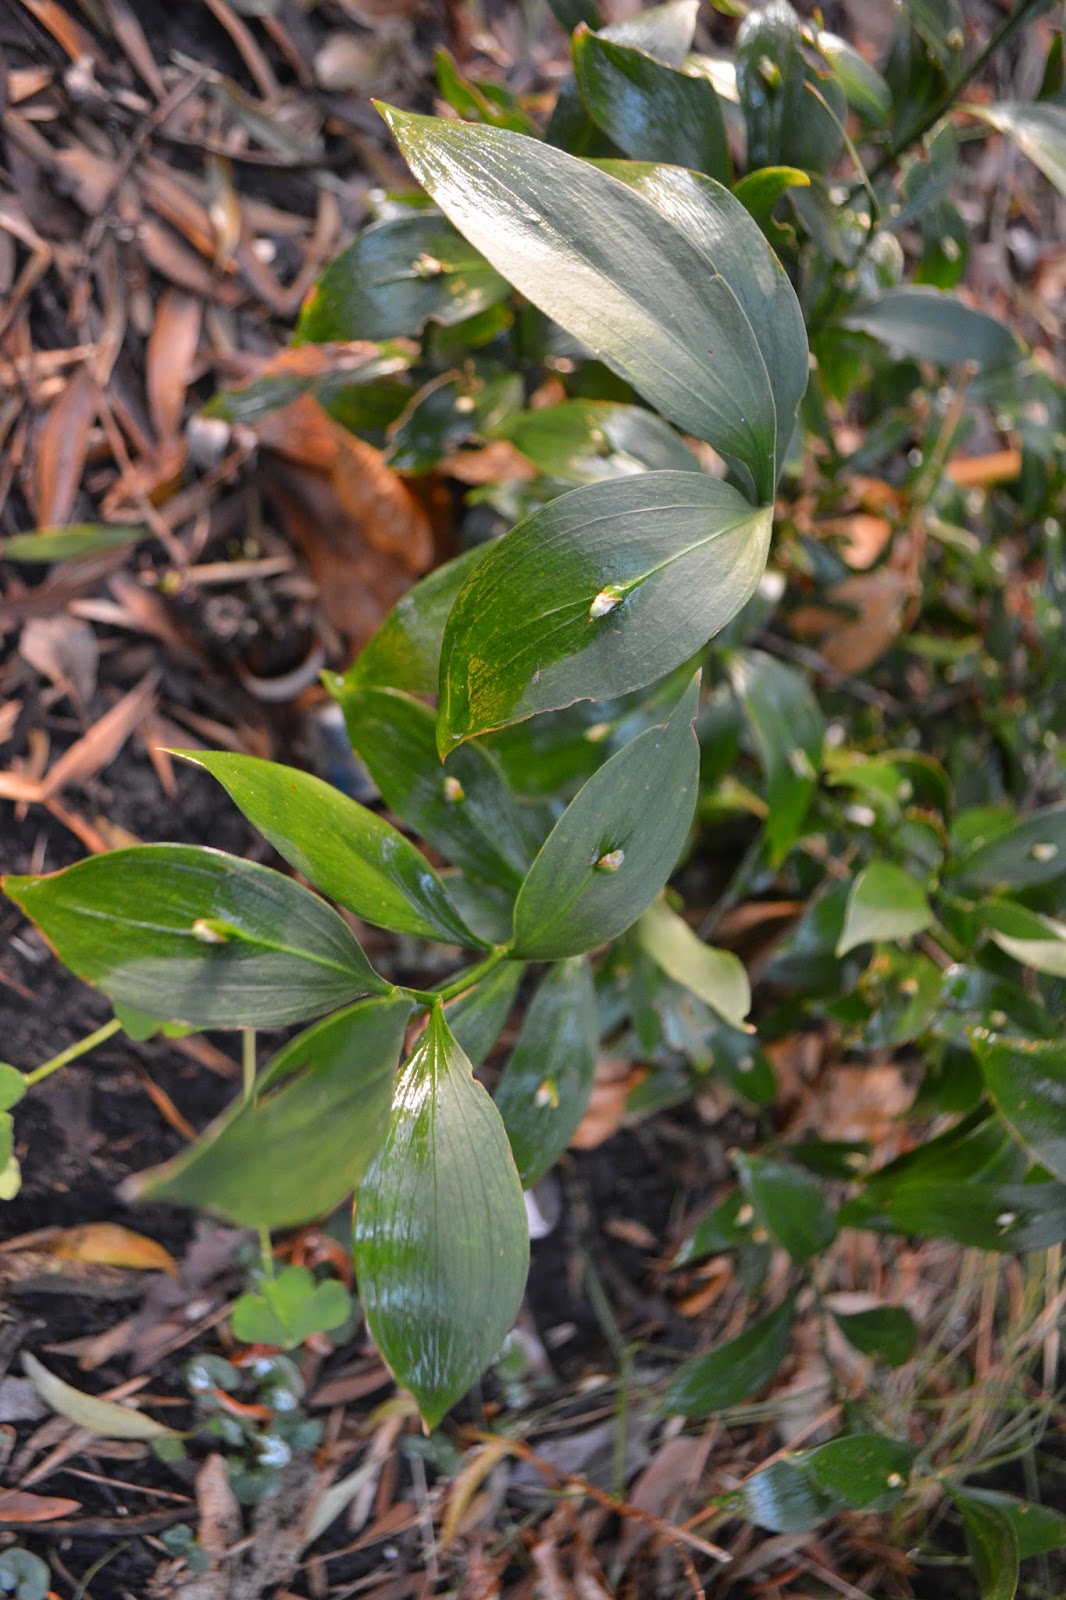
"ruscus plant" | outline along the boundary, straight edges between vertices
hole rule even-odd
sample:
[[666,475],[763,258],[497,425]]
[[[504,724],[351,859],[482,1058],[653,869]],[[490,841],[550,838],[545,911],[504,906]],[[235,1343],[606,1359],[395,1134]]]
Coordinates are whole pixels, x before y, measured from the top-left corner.
[[[736,1182],[684,1239],[674,1269],[729,1251],[741,1261],[752,1312],[742,1332],[675,1368],[657,1398],[662,1416],[736,1412],[772,1382],[806,1310],[869,1362],[906,1370],[930,1334],[900,1305],[836,1310],[821,1263],[842,1228],[952,1240],[990,1254],[1056,1252],[1066,1239],[1065,806],[1061,801],[1063,391],[1057,375],[1005,323],[959,294],[971,238],[955,199],[972,140],[1005,134],[1066,194],[1066,105],[1057,32],[1037,101],[992,104],[977,78],[985,62],[1048,9],[1037,0],[1016,5],[981,51],[970,49],[956,0],[902,4],[881,66],[778,0],[742,18],[731,60],[693,54],[696,0],[677,0],[606,28],[592,6],[554,6],[575,26],[572,70],[543,133],[506,90],[468,80],[441,54],[439,94],[464,120],[379,107],[422,192],[379,198],[376,217],[322,274],[295,332],[337,359],[314,377],[282,375],[218,397],[210,410],[238,423],[305,392],[412,476],[498,451],[464,502],[465,549],[412,587],[346,672],[326,675],[354,750],[393,821],[313,774],[242,754],[189,751],[303,882],[214,849],[162,844],[119,849],[46,876],[7,876],[3,886],[71,969],[112,1001],[116,1019],[89,1040],[168,1027],[245,1029],[250,1067],[243,1097],[180,1156],[131,1182],[138,1196],[199,1207],[266,1233],[328,1214],[355,1192],[354,1253],[359,1302],[380,1353],[434,1429],[496,1357],[520,1311],[530,1253],[524,1190],[540,1181],[570,1144],[590,1101],[601,1042],[649,1067],[633,1110],[679,1103],[710,1079],[751,1108],[774,1101],[771,1045],[816,1024],[858,1059],[905,1059],[923,1132],[885,1162],[862,1139],[777,1134],[734,1158]],[[835,1438],[783,1457],[715,1506],[786,1533],[844,1511],[917,1507],[933,1483],[957,1505],[986,1596],[1015,1594],[1019,1562],[1063,1542],[1060,1517],[968,1483],[985,1459],[948,1428],[916,1439],[891,1405],[858,1401]],[[425,988],[377,972],[353,932],[353,920],[452,951],[452,975]],[[738,905],[786,905],[756,986],[722,930]],[[1018,471],[973,493],[955,459],[978,428],[1009,440]],[[0,1067],[1,1133],[25,1088],[76,1051],[25,1074]],[[490,1094],[477,1075],[516,1010],[518,1034]],[[256,1030],[307,1024],[254,1073]],[[846,556],[860,521],[882,541],[865,565]],[[1006,599],[995,539],[1024,577]]]

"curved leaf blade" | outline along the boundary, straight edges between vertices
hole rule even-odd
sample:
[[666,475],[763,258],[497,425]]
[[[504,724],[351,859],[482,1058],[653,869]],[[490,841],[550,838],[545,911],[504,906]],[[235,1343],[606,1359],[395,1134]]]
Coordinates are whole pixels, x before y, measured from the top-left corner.
[[706,1416],[738,1405],[766,1387],[777,1373],[789,1349],[794,1300],[790,1297],[771,1313],[753,1324],[740,1335],[682,1367],[669,1386],[660,1409],[664,1415]]
[[185,758],[214,776],[249,820],[286,861],[334,901],[374,925],[400,932],[467,945],[481,944],[451,904],[441,879],[418,850],[386,821],[312,774],[251,756],[221,752],[182,752]]
[[1004,1121],[1032,1156],[1058,1178],[1066,1180],[1066,1046],[1056,1040],[1035,1041],[1000,1037],[976,1031],[971,1040],[991,1098]]
[[79,976],[115,1000],[153,1016],[201,1027],[270,1026],[298,1022],[392,987],[375,973],[341,917],[318,896],[277,872],[212,849],[156,843],[108,852],[46,877],[5,877],[4,891],[30,916],[63,961]]
[[523,1186],[532,1187],[555,1163],[567,1147],[586,1110],[594,1079],[599,1032],[595,992],[588,963],[579,957],[551,968],[542,982],[526,1014],[519,1037],[497,1085],[495,1101],[505,1126]]
[[720,1016],[735,1027],[742,1027],[751,1006],[751,988],[744,966],[735,954],[705,944],[685,921],[662,901],[657,901],[640,918],[637,931],[641,944],[663,972],[698,996]]
[[433,1428],[483,1371],[510,1331],[521,1302],[529,1259],[528,1228],[521,1186],[501,1119],[486,1091],[472,1078],[470,1066],[436,1008],[420,1044],[400,1074],[385,1142],[360,1185],[356,1206],[355,1249],[359,1287],[370,1331],[397,1380],[412,1391],[427,1424]]
[[838,958],[863,943],[906,938],[923,931],[931,925],[934,918],[923,886],[907,872],[890,862],[872,862],[855,877],[848,896],[844,926],[836,948]]
[[1004,102],[990,107],[968,105],[966,109],[1009,137],[1028,158],[1038,167],[1061,194],[1066,195],[1066,104],[1045,101],[1038,103]]
[[512,953],[520,959],[551,960],[581,954],[607,942],[630,927],[664,886],[684,846],[694,811],[698,778],[699,751],[692,726],[698,703],[698,676],[683,696],[669,721],[638,736],[600,767],[577,794],[545,842],[530,869],[515,904]]
[[772,509],[754,509],[729,485],[698,473],[663,471],[582,487],[560,496],[516,526],[487,552],[459,593],[446,626],[441,659],[439,739],[442,752],[478,734],[584,699],[607,700],[643,687],[680,666],[739,611],[757,587],[768,554]]
[[386,1134],[395,1076],[412,1003],[402,997],[364,1000],[318,1023],[285,1046],[264,1069],[252,1100],[238,1102],[194,1143],[172,1160],[129,1181],[127,1193],[137,1199],[182,1204],[213,1211],[243,1226],[269,1229],[294,1226],[329,1214],[356,1186]]
[[732,167],[720,102],[710,79],[692,76],[656,60],[653,56],[586,31],[574,37],[573,55],[578,88],[590,116],[627,157],[673,164],[703,172],[727,184],[731,180]]
[[895,288],[856,308],[841,319],[842,327],[869,334],[896,354],[943,365],[953,365],[973,361],[983,368],[996,368],[1018,360],[1023,352],[1013,332],[999,319],[968,306],[953,295],[929,286]]
[[443,764],[437,754],[434,713],[409,695],[388,689],[359,689],[339,696],[350,738],[390,808],[412,826],[424,839],[473,876],[513,890],[523,878],[532,853],[511,793],[494,758],[476,744],[453,750]]
[[769,501],[773,492],[776,427],[774,402],[755,332],[724,276],[706,271],[701,257],[686,238],[633,191],[596,167],[537,140],[503,130],[416,116],[385,106],[379,107],[417,178],[454,224],[523,294],[638,390],[666,419],[708,441],[735,467],[747,490],[756,501]]

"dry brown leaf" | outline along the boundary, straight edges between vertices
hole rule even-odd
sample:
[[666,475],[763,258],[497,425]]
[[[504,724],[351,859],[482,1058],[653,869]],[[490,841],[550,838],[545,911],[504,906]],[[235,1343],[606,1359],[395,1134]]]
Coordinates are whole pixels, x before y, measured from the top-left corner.
[[176,1263],[168,1251],[154,1240],[119,1225],[110,1223],[95,1223],[62,1230],[49,1242],[48,1249],[58,1257],[68,1260],[148,1271],[161,1271],[173,1276],[177,1275]]
[[816,639],[819,651],[832,666],[845,673],[858,674],[870,666],[884,654],[903,628],[907,602],[915,592],[914,579],[907,573],[894,567],[885,567],[846,579],[831,590],[827,598],[835,604],[848,609],[839,613],[826,606],[798,607],[792,619],[794,629],[801,637]]
[[[215,302],[232,309],[246,298],[244,289],[232,280],[218,277],[163,223],[147,216],[142,224],[139,234],[139,242],[148,263],[165,278],[177,287],[185,289],[209,302]],[[208,231],[209,249],[213,248],[212,235]]]
[[127,0],[104,0],[107,17],[113,34],[125,53],[135,70],[158,100],[164,100],[166,88],[141,25]]
[[529,480],[537,476],[537,469],[510,441],[499,440],[479,449],[460,450],[442,459],[438,471],[468,485],[478,485],[517,480]]
[[636,1067],[626,1058],[602,1057],[597,1061],[593,1088],[585,1115],[570,1142],[571,1148],[592,1149],[603,1143],[617,1131],[624,1118],[628,1094],[648,1075],[644,1067]]
[[1022,458],[1020,450],[1011,448],[975,457],[956,456],[947,462],[946,475],[959,488],[983,487],[996,483],[1014,481],[1019,477],[1022,467]]
[[98,401],[96,384],[88,369],[83,367],[69,379],[63,393],[46,414],[38,436],[35,458],[35,492],[37,521],[42,528],[62,525],[68,520],[76,501],[87,454],[91,426],[95,419]]
[[81,1509],[81,1501],[52,1496],[38,1495],[15,1489],[0,1492],[0,1525],[40,1523],[71,1515]]
[[98,654],[95,634],[88,624],[68,616],[31,618],[25,625],[19,639],[19,653],[27,663],[73,701],[79,712],[83,712],[95,689],[97,674]]
[[841,541],[840,552],[844,561],[855,571],[864,571],[872,567],[882,554],[891,538],[893,524],[885,517],[860,510],[847,517],[816,524],[816,530],[822,537],[835,536]]
[[110,763],[133,730],[154,706],[158,672],[151,671],[127,693],[80,739],[57,760],[44,779],[41,792],[46,797],[53,795],[69,782],[84,782]]
[[108,63],[88,33],[70,14],[68,8],[56,0],[21,0],[24,9],[31,13],[52,36],[73,62],[87,56],[99,67],[106,67]]
[[67,149],[55,152],[52,159],[55,169],[62,175],[63,183],[84,213],[91,217],[98,217],[112,197],[115,183],[115,162],[96,155],[83,146],[72,146]]
[[498,1435],[472,1453],[450,1483],[440,1533],[440,1546],[446,1549],[453,1543],[474,1498],[485,1479],[512,1450],[512,1441]]
[[[705,1467],[713,1437],[712,1431],[706,1430],[702,1435],[667,1439],[659,1448],[627,1494],[627,1503],[656,1517],[678,1520],[683,1501],[695,1491]],[[652,1532],[648,1525],[632,1518],[623,1520],[618,1559],[628,1563]]]
[[146,383],[149,411],[157,439],[162,445],[180,438],[182,417],[200,336],[203,306],[202,300],[176,289],[168,289],[162,294],[157,304],[155,319],[146,352]]

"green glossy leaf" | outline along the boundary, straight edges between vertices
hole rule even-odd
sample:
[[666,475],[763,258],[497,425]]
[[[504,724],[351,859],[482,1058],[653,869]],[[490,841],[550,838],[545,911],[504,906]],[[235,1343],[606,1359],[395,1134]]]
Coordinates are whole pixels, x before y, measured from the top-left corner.
[[[659,417],[642,407],[602,401],[573,400],[540,409],[520,411],[493,429],[494,435],[511,441],[544,475],[574,484],[598,482],[611,477],[627,477],[639,470],[698,470],[696,458],[675,432]],[[430,692],[437,688],[435,677]]]
[[1004,1516],[1012,1523],[1018,1543],[1019,1556],[1023,1561],[1037,1555],[1053,1553],[1066,1547],[1066,1516],[1048,1507],[1000,1492],[967,1486],[963,1492],[967,1500],[990,1507]]
[[28,563],[47,563],[93,553],[104,549],[124,547],[149,537],[149,530],[142,525],[98,524],[71,524],[55,528],[46,528],[7,537],[0,546],[0,554],[4,559]]
[[661,1406],[662,1414],[701,1417],[732,1408],[766,1388],[783,1364],[790,1343],[794,1300],[790,1297],[771,1313],[753,1324],[740,1335],[685,1365],[670,1383]]
[[8,1111],[18,1104],[26,1092],[25,1074],[9,1064],[0,1062],[0,1111]]
[[621,151],[635,159],[668,163],[701,171],[727,184],[731,179],[732,167],[721,107],[715,90],[708,78],[691,76],[661,62],[645,52],[586,31],[575,36],[573,52],[577,84],[588,113]]
[[1006,1038],[976,1030],[971,1039],[988,1090],[1000,1114],[1033,1158],[1058,1177],[1066,1180],[1066,1045],[1056,1039],[1036,1041]]
[[982,907],[981,917],[995,944],[1015,960],[1045,974],[1066,979],[1066,923],[1037,913],[1019,904],[1008,901],[997,901]]
[[100,1399],[77,1390],[44,1367],[31,1352],[23,1351],[21,1361],[23,1369],[36,1391],[49,1408],[76,1425],[100,1437],[130,1440],[149,1440],[171,1435],[173,1431],[149,1416],[114,1402]]
[[801,1455],[799,1463],[816,1487],[853,1509],[864,1509],[886,1499],[898,1499],[908,1479],[917,1451],[912,1445],[877,1434],[868,1433],[842,1436]]
[[445,1019],[454,1038],[475,1069],[481,1065],[498,1039],[515,1001],[525,968],[522,963],[508,961],[499,965],[473,987],[445,1006]]
[[[631,188],[665,220],[682,233],[703,260],[705,273],[721,274],[738,301],[756,337],[769,379],[777,419],[775,476],[781,472],[790,445],[798,406],[806,389],[808,376],[808,346],[802,311],[788,277],[740,198],[707,176],[675,167],[643,162],[599,161],[598,168]],[[721,356],[721,343],[711,343],[708,354],[716,360]]]
[[970,851],[952,865],[951,872],[968,885],[986,888],[1001,887],[1019,889],[1057,881],[1066,871],[1066,804],[1059,804],[1034,813],[986,840],[979,835],[969,839]]
[[935,921],[923,886],[907,872],[891,863],[875,861],[862,870],[854,880],[848,897],[844,927],[835,951],[838,957],[862,944],[880,940],[893,940],[907,938],[927,928]]
[[441,660],[440,746],[443,753],[456,742],[546,710],[561,708],[583,699],[608,699],[645,686],[683,664],[750,599],[764,570],[771,528],[771,508],[755,511],[731,486],[697,473],[655,472],[575,489],[528,517],[489,550],[459,594],[447,623]]
[[575,797],[546,840],[529,871],[515,904],[513,951],[521,959],[551,960],[582,953],[605,943],[630,927],[664,886],[684,846],[694,811],[698,777],[698,748],[692,728],[698,701],[698,677],[682,697],[669,721],[638,736],[596,771]]
[[736,1154],[733,1160],[759,1225],[798,1262],[805,1262],[826,1248],[836,1236],[836,1222],[824,1199],[819,1182],[807,1172],[766,1157]]
[[438,1007],[398,1082],[386,1141],[360,1186],[356,1206],[355,1251],[360,1295],[374,1340],[398,1381],[413,1392],[426,1423],[434,1428],[496,1355],[518,1313],[528,1266],[528,1227],[521,1185],[502,1122],[488,1094],[471,1076],[470,1064],[451,1036]]
[[780,864],[801,832],[816,788],[826,723],[804,675],[761,651],[750,649],[730,655],[727,663],[732,686],[748,717],[759,757],[767,778],[767,802],[766,837],[772,866]]
[[834,1319],[847,1340],[862,1353],[890,1366],[900,1366],[910,1360],[917,1345],[918,1329],[910,1313],[903,1306],[880,1306],[869,1310],[847,1314],[834,1312]]
[[949,1490],[963,1518],[967,1545],[977,1581],[981,1600],[1014,1600],[1018,1587],[1020,1554],[1018,1536],[1012,1519],[999,1506],[959,1488]]
[[442,765],[437,753],[434,715],[425,705],[407,695],[387,689],[358,689],[350,693],[345,687],[338,695],[351,739],[390,808],[416,830],[419,835],[472,875],[509,887],[517,886],[528,866],[531,850],[512,798],[497,764],[485,750],[473,745],[453,750]]
[[182,1023],[176,1023],[155,1017],[119,1002],[113,1002],[114,1013],[128,1037],[138,1042],[144,1042],[161,1034],[164,1038],[181,1038],[197,1030]]
[[736,39],[737,88],[747,127],[747,165],[751,169],[788,163],[812,172],[827,171],[843,148],[842,124],[846,110],[845,94],[827,62],[809,42],[792,7],[783,0],[771,0],[763,8],[751,11],[742,23]]
[[737,1026],[742,1025],[751,1007],[751,988],[743,963],[732,953],[707,945],[680,916],[659,899],[640,918],[637,930],[641,945],[666,974],[696,995],[727,1021]]
[[301,313],[295,336],[296,343],[320,343],[380,340],[419,333],[429,320],[452,326],[509,296],[509,285],[447,221],[435,213],[419,212],[387,220],[365,230],[324,270]]
[[431,695],[437,692],[441,646],[447,618],[457,594],[488,547],[479,545],[439,567],[415,584],[393,607],[346,674],[327,678],[327,687],[343,705],[345,695],[363,687],[387,687],[419,695]]
[[595,29],[603,23],[596,0],[549,0],[550,8],[557,21],[568,33],[582,24]]
[[788,1534],[804,1532],[825,1521],[840,1509],[839,1502],[816,1487],[802,1467],[787,1459],[775,1462],[746,1480],[736,1493],[719,1502],[722,1507],[735,1512],[757,1526],[777,1533]]
[[699,1221],[683,1242],[670,1264],[672,1269],[683,1267],[711,1255],[724,1253],[746,1244],[750,1238],[750,1223],[738,1222],[738,1214],[747,1203],[742,1191],[737,1189],[722,1200]]
[[[604,171],[541,142],[505,131],[420,117],[383,107],[382,111],[417,178],[455,224],[522,293],[637,389],[666,419],[710,442],[736,469],[750,496],[760,502],[772,497],[777,426],[774,401],[757,334],[725,277],[705,271],[698,249],[636,192]],[[766,243],[739,207],[764,252]]]
[[670,66],[680,67],[692,48],[699,7],[698,0],[669,0],[663,4],[651,7],[600,30],[600,37],[637,49]]
[[841,1226],[865,1227],[878,1232],[950,1239],[967,1246],[1005,1254],[1047,1248],[1066,1239],[1066,1185],[1057,1182],[1009,1183],[955,1179],[907,1180],[871,1183],[867,1193],[847,1203],[838,1214]]
[[497,1085],[495,1101],[505,1126],[523,1186],[531,1187],[549,1170],[566,1149],[585,1112],[594,1081],[599,1032],[596,998],[590,970],[585,959],[577,958],[550,968],[526,1013],[518,1039]]
[[876,126],[886,122],[892,110],[891,90],[882,75],[847,41],[830,32],[818,30],[817,42],[820,53],[828,63],[845,95],[848,105],[867,121]]
[[213,1211],[247,1227],[268,1228],[288,1227],[328,1215],[356,1186],[385,1136],[395,1076],[412,1003],[402,997],[365,1000],[321,1021],[284,1046],[263,1071],[252,1100],[238,1102],[193,1144],[167,1163],[131,1180],[128,1192],[143,1200],[175,1202]]
[[386,821],[320,779],[302,771],[246,755],[223,753],[182,752],[186,759],[213,774],[249,820],[286,861],[332,899],[372,924],[398,932],[467,945],[479,943],[452,905],[438,875],[415,847]]
[[351,1300],[343,1285],[334,1278],[317,1282],[307,1267],[287,1266],[273,1278],[264,1278],[258,1292],[241,1295],[235,1303],[231,1317],[231,1328],[235,1337],[245,1343],[275,1345],[287,1350],[300,1346],[311,1334],[329,1331],[342,1325],[351,1314]]
[[146,1013],[202,1027],[273,1026],[302,1020],[390,988],[373,970],[343,920],[321,899],[282,874],[212,849],[160,844],[119,849],[45,877],[9,877],[3,880],[4,891],[32,918],[61,958],[79,976],[112,998]]
[[1013,332],[999,319],[968,306],[954,296],[929,287],[898,287],[856,308],[841,319],[841,326],[871,335],[897,355],[948,366],[972,362],[983,368],[995,368],[1017,361],[1023,352]]
[[763,231],[772,235],[777,226],[772,215],[775,206],[782,195],[792,188],[806,188],[810,186],[810,179],[807,173],[798,168],[785,166],[760,168],[748,173],[734,185],[733,195],[745,208]]

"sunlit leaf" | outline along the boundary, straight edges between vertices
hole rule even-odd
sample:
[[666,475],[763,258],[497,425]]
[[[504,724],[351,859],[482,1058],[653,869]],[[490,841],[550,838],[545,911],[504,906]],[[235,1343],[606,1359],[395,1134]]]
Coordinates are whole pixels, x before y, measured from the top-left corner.
[[836,948],[837,955],[841,956],[860,945],[874,941],[903,939],[923,931],[931,925],[934,918],[923,886],[907,872],[889,862],[874,862],[860,872],[853,882],[848,898],[844,927]]

